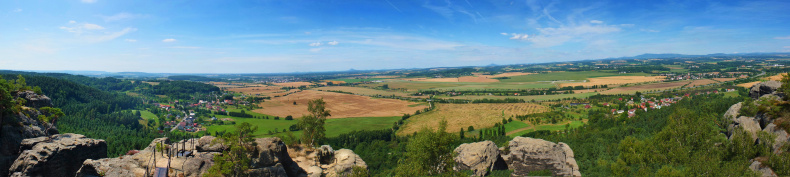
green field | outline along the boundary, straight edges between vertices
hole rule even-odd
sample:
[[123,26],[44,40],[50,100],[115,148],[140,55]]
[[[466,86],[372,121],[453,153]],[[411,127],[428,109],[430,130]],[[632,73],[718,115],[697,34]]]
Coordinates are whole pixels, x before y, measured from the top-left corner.
[[[567,124],[558,124],[556,125],[539,125],[534,128],[533,128],[516,133],[511,135],[511,136],[515,137],[516,136],[520,136],[527,133],[540,130],[545,130],[554,131],[565,130],[565,125]],[[570,128],[576,128],[582,126],[584,123],[581,121],[571,121],[570,124]]]
[[377,87],[386,84],[392,89],[404,89],[409,91],[428,90],[472,90],[495,89],[511,90],[522,89],[542,89],[556,87],[556,83],[546,82],[524,82],[518,83],[496,82],[490,82],[486,83],[482,82],[432,82],[414,81],[410,81],[388,80],[387,82],[381,83],[363,84],[363,86],[372,87]]
[[[326,137],[333,137],[344,133],[348,133],[355,130],[378,130],[391,128],[396,121],[400,120],[401,117],[362,117],[358,118],[327,119],[325,127],[326,129]],[[217,118],[231,118],[235,120],[237,124],[248,122],[254,126],[258,126],[258,130],[252,134],[256,137],[269,137],[283,134],[283,130],[287,130],[292,125],[296,124],[299,120],[288,120],[280,119],[281,120],[268,119],[242,118],[218,115]],[[209,126],[207,131],[212,133],[218,131],[235,131],[235,125],[227,125],[215,125]],[[269,135],[269,131],[274,132],[275,127],[280,133]],[[292,133],[298,137],[301,135],[301,131],[296,131]]]
[[506,132],[508,132],[516,130],[527,127],[531,126],[530,125],[526,123],[517,120],[513,120],[515,121],[510,122],[506,124],[505,123],[505,128]]
[[556,81],[571,80],[578,81],[585,80],[588,78],[602,77],[615,76],[646,76],[650,74],[642,73],[633,73],[621,74],[614,72],[587,71],[581,71],[579,72],[558,72],[546,73],[534,74],[519,76],[514,76],[507,79],[501,79],[500,82],[528,82],[551,81]]
[[159,123],[156,115],[152,113],[151,112],[146,110],[144,110],[140,111],[141,114],[141,118],[145,120],[146,122],[149,121],[153,120],[157,122],[157,125],[159,125]]
[[379,78],[366,78],[364,79],[331,79],[331,81],[343,81],[347,83],[366,82],[374,81],[379,80],[383,80]]
[[669,67],[667,68],[671,67],[670,70],[670,72],[674,72],[679,73],[687,72],[690,70],[688,69],[671,69],[674,68],[684,68],[683,66],[679,65],[664,65],[664,67]]

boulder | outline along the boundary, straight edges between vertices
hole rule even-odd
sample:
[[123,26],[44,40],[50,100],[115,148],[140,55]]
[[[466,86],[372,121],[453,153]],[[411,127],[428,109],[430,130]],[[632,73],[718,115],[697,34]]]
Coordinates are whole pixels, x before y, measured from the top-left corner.
[[535,139],[527,137],[517,137],[512,140],[509,143],[510,156],[506,162],[510,170],[514,170],[512,175],[517,176],[526,176],[530,171],[550,170],[554,176],[581,176],[580,172],[572,151],[565,143],[554,143],[540,139]]
[[287,175],[287,173],[282,164],[277,163],[273,166],[258,168],[247,170],[248,176],[253,176],[272,177],[288,177],[291,175]]
[[310,166],[310,167],[306,169],[306,170],[308,177],[321,177],[323,173],[323,169],[321,167],[315,166]]
[[138,165],[139,162],[136,161],[131,158],[105,158],[96,160],[91,159],[85,160],[76,175],[78,177],[98,177],[102,176],[109,177],[116,177],[139,176],[145,176],[146,173],[145,168]]
[[[24,139],[46,136],[48,134],[45,133],[46,127],[37,120],[33,118],[39,116],[40,112],[34,109],[28,109],[13,115],[0,116],[3,120],[2,128],[0,130],[0,176],[8,175],[9,173],[8,169],[17,158],[21,152],[20,147],[21,144]],[[57,134],[58,132],[56,128],[52,128],[49,132],[52,134]]]
[[221,152],[228,148],[227,147],[227,146],[223,144],[222,140],[212,136],[204,136],[200,138],[199,138],[197,142],[197,148],[196,146],[197,151],[202,152]]
[[762,177],[775,177],[777,176],[774,172],[770,167],[764,166],[761,163],[761,162],[754,160],[752,160],[752,164],[749,167],[750,170],[760,173]]
[[107,149],[107,145],[104,140],[90,139],[81,134],[66,134],[54,135],[50,137],[41,137],[30,139],[25,139],[22,143],[23,152],[14,162],[9,170],[10,176],[73,176],[78,171],[85,160],[90,159],[97,159],[106,157]]
[[25,106],[30,107],[36,108],[47,107],[53,107],[52,102],[50,98],[44,95],[40,95],[35,93],[35,92],[28,90],[26,91],[22,91],[17,93],[17,98],[22,98],[26,100],[25,105]]
[[316,157],[318,160],[320,164],[329,164],[333,162],[334,157],[334,153],[335,153],[332,147],[328,145],[322,145],[322,146],[316,149]]
[[763,96],[763,95],[774,94],[779,87],[781,87],[782,83],[777,81],[768,81],[764,82],[758,83],[752,86],[749,94],[751,98],[756,99],[757,99]]
[[307,174],[304,169],[300,168],[291,158],[288,153],[287,147],[280,138],[274,137],[269,138],[255,138],[256,147],[255,152],[252,157],[251,166],[252,169],[259,168],[264,168],[278,165],[278,164],[282,166],[288,176],[306,176]]
[[739,116],[739,113],[742,107],[743,102],[740,102],[733,105],[726,111],[724,115],[723,115],[725,119],[732,120],[733,120]]
[[750,135],[755,142],[758,138],[757,133],[762,130],[758,121],[759,120],[757,120],[751,117],[741,116],[736,119],[734,119],[734,121],[728,128],[728,132],[730,136],[733,134],[734,130],[740,127]]
[[507,165],[504,160],[500,155],[500,151],[497,147],[496,144],[491,141],[482,141],[484,142],[468,143],[462,144],[453,151],[458,154],[454,159],[456,163],[455,170],[457,171],[468,170],[472,170],[475,176],[483,176],[487,175],[489,171],[507,169]]
[[790,136],[787,132],[786,130],[778,129],[778,128],[775,124],[771,123],[772,124],[769,124],[762,130],[775,136],[775,138],[772,145],[771,146],[772,149],[774,154],[779,154],[784,152],[782,148],[781,147],[786,144],[790,141]]
[[367,169],[367,165],[362,158],[351,150],[347,149],[341,149],[334,152],[334,162],[330,164],[325,166],[326,167],[323,173],[328,177],[332,177],[343,176],[349,174],[353,171],[353,167],[357,166],[362,168]]

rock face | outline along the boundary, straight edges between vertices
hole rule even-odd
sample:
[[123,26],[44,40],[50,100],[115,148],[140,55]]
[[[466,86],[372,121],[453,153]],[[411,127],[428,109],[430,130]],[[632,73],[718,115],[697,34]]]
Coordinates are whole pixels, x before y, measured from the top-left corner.
[[500,151],[497,147],[496,144],[491,141],[482,141],[484,142],[470,143],[466,143],[461,145],[453,151],[458,154],[454,159],[456,163],[455,170],[459,171],[464,170],[472,170],[475,176],[483,176],[487,175],[489,171],[507,169],[507,165],[504,160],[500,155]]
[[573,152],[567,144],[561,142],[557,144],[544,140],[525,137],[517,137],[509,142],[510,155],[506,162],[507,162],[509,169],[514,170],[512,175],[517,176],[526,176],[530,171],[549,170],[552,172],[553,176],[581,176],[578,166],[574,158]]
[[54,135],[50,138],[44,137],[33,138],[24,140],[21,147],[23,151],[10,168],[10,176],[73,176],[78,170],[85,159],[97,159],[106,157],[107,149],[107,143],[103,140],[91,139],[79,134],[61,134],[59,135]]
[[[25,99],[28,107],[23,108],[21,112],[10,115],[0,115],[0,119],[2,119],[0,126],[0,176],[4,176],[9,174],[8,170],[21,151],[20,146],[24,139],[39,137],[48,135],[45,131],[47,127],[36,119],[41,113],[34,108],[46,106],[52,106],[50,99],[45,96],[38,95],[31,91],[24,91],[16,94],[17,98]],[[49,130],[49,134],[57,134],[58,132],[57,127],[53,127]]]
[[775,94],[776,90],[780,87],[781,87],[782,83],[777,81],[768,81],[764,82],[758,83],[751,87],[749,95],[754,99],[757,99],[765,95],[771,94]]
[[775,124],[771,123],[766,126],[762,131],[764,131],[769,133],[775,136],[775,138],[771,147],[773,149],[773,153],[775,154],[784,153],[784,151],[781,147],[786,144],[790,141],[790,136],[787,132],[787,131],[779,129],[778,128]]
[[739,102],[739,103],[732,105],[723,116],[727,119],[734,119],[738,117],[740,115],[739,112],[742,107],[743,102]]
[[752,164],[748,167],[753,171],[761,173],[761,176],[764,177],[775,177],[777,176],[773,170],[769,168],[762,165],[761,162],[754,160],[753,160]]
[[[306,176],[307,174],[303,169],[299,167],[297,163],[293,161],[289,155],[287,147],[281,139],[276,137],[270,138],[259,138],[255,139],[256,147],[256,151],[252,158],[252,162],[251,169],[259,169],[263,170],[269,168],[269,167],[282,168],[288,176]],[[280,171],[278,169],[273,171]]]
[[751,117],[741,116],[736,119],[734,119],[733,123],[729,125],[728,130],[730,136],[733,134],[734,130],[740,127],[750,135],[755,142],[758,139],[757,134],[761,129],[759,122],[755,119]]
[[348,149],[333,150],[329,145],[324,145],[315,149],[297,146],[289,148],[289,154],[300,167],[306,170],[308,176],[313,177],[318,177],[322,176],[331,177],[347,175],[352,172],[355,166],[361,167],[367,169],[367,164],[356,154],[352,151]]
[[38,108],[43,107],[52,106],[52,102],[50,98],[44,95],[39,95],[32,91],[27,90],[29,91],[26,91],[18,92],[17,95],[18,98],[22,98],[26,100],[25,106],[34,108]]

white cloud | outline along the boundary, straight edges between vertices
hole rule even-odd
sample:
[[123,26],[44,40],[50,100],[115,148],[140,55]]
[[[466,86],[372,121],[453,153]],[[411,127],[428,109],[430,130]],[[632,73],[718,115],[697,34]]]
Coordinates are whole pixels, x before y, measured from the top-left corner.
[[19,8],[18,8],[14,10],[12,11],[14,12],[22,12],[23,10]]
[[577,40],[582,40],[599,35],[621,31],[620,27],[613,25],[579,25],[581,26],[576,26],[552,28],[536,28],[539,34],[531,36],[527,39],[526,35],[515,34],[509,39],[522,40],[532,42],[534,47],[550,47],[564,44],[565,42]]
[[125,39],[125,41],[130,42],[137,42],[137,40],[135,39]]
[[88,36],[86,37],[89,42],[100,42],[112,40],[122,36],[131,32],[133,32],[137,30],[136,28],[126,28],[122,30],[117,32],[111,33],[104,35],[92,36]]
[[308,51],[313,52],[318,52],[324,49],[322,48],[312,48]]
[[310,43],[309,46],[315,47],[320,46],[323,44],[320,42],[313,42],[315,43]]
[[782,48],[790,49],[790,46],[785,46]]
[[94,3],[98,0],[81,0],[82,3]]
[[175,42],[176,40],[177,39],[170,38],[162,40],[162,42]]
[[70,19],[69,24],[75,24],[76,22],[77,21],[71,20]]
[[790,36],[781,36],[779,37],[774,37],[774,39],[781,39],[785,40],[790,39]]
[[82,27],[87,30],[101,30],[105,29],[104,27],[94,24],[87,23],[82,26]]
[[199,49],[203,47],[189,46],[174,46],[169,48],[182,49]]
[[509,34],[507,33],[500,33],[501,35],[506,36]]
[[517,40],[528,40],[526,39],[530,36],[526,34],[521,34],[511,33],[512,37],[508,38],[510,39]]
[[312,33],[310,32],[304,32],[305,35],[310,35]]
[[336,41],[331,41],[333,42],[329,42],[326,44],[331,45],[336,45],[340,43]]
[[604,21],[595,20],[591,20],[590,23],[597,24],[602,24],[603,22]]

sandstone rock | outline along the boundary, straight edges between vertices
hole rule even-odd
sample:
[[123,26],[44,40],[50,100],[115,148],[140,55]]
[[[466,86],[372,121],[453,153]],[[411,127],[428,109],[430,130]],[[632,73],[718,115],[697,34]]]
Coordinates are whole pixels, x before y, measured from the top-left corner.
[[205,136],[198,139],[196,149],[200,152],[221,152],[228,148],[225,146],[221,140],[222,139],[216,139],[216,137],[210,136]]
[[744,131],[746,131],[752,138],[755,142],[757,139],[757,132],[761,131],[761,129],[758,121],[751,117],[741,116],[734,120],[734,122],[728,127],[728,131],[730,135],[730,137],[736,128],[742,127]]
[[62,134],[60,135],[53,135],[50,139],[46,137],[27,139],[23,141],[23,148],[31,148],[29,149],[23,149],[23,153],[16,159],[9,170],[11,176],[73,176],[79,169],[81,165],[87,159],[97,159],[106,157],[107,149],[107,143],[103,140],[91,139],[79,134]]
[[[8,175],[9,171],[8,170],[13,162],[19,155],[20,151],[20,145],[24,139],[39,137],[48,135],[43,131],[47,128],[37,120],[30,117],[36,117],[41,113],[34,109],[27,109],[20,113],[13,115],[1,116],[3,120],[2,130],[0,132],[0,175]],[[54,128],[49,131],[52,134],[57,134],[58,132],[56,128]]]
[[517,137],[509,142],[510,156],[507,162],[509,169],[515,170],[511,175],[520,176],[525,176],[531,171],[545,170],[547,169],[551,171],[554,176],[581,176],[572,151],[566,144],[562,143],[557,144],[544,140],[525,137]]
[[351,150],[347,149],[341,149],[335,152],[334,157],[334,163],[328,165],[324,172],[326,175],[328,177],[340,176],[351,173],[353,169],[353,167],[358,166],[367,169],[367,165],[362,158]]
[[458,154],[455,158],[456,165],[455,170],[459,171],[464,170],[472,170],[475,176],[485,176],[489,171],[507,169],[507,165],[504,160],[500,155],[500,151],[497,147],[496,144],[491,141],[482,141],[484,142],[470,143],[466,143],[461,145],[453,151]]
[[316,156],[320,164],[329,164],[333,162],[334,157],[334,153],[335,153],[332,147],[328,145],[323,145],[317,149],[316,150]]
[[306,176],[307,173],[294,162],[288,154],[287,148],[280,138],[273,137],[271,138],[259,138],[255,139],[256,145],[256,151],[253,156],[251,163],[252,163],[251,168],[264,168],[274,166],[280,164],[285,171],[288,176]]
[[761,176],[764,177],[775,177],[777,176],[771,168],[764,166],[759,161],[753,160],[752,164],[748,167],[753,171],[761,173]]
[[144,176],[146,172],[145,173],[145,168],[139,166],[137,161],[136,161],[131,158],[105,158],[103,159],[93,160],[91,159],[85,160],[76,175],[78,177],[97,177],[101,176],[110,177],[119,177],[140,176]]
[[18,92],[17,95],[18,98],[22,98],[26,100],[25,106],[30,107],[36,108],[45,107],[53,107],[52,102],[50,98],[44,95],[40,95],[35,93],[35,92],[28,90],[26,91]]
[[776,154],[783,153],[783,149],[781,147],[786,144],[790,141],[790,136],[787,132],[787,131],[779,129],[778,128],[775,124],[772,123],[767,125],[765,129],[762,130],[766,132],[772,134],[776,136],[773,143],[771,147],[772,147],[773,153]]
[[742,107],[743,102],[739,102],[731,106],[726,112],[723,116],[724,116],[724,118],[731,120],[733,120],[739,116],[739,112]]
[[177,161],[181,159],[185,159],[182,166],[180,170],[183,171],[184,175],[188,177],[191,176],[197,177],[201,177],[208,172],[208,169],[214,164],[213,157],[221,153],[215,152],[209,152],[207,153],[196,153],[193,157],[183,158],[179,158],[174,161]]
[[287,175],[287,173],[282,164],[277,163],[276,165],[267,167],[252,169],[248,170],[248,171],[249,176],[253,176],[272,177],[288,177],[291,175]]
[[764,82],[758,83],[751,87],[749,95],[754,99],[757,99],[764,95],[770,94],[774,94],[776,90],[780,87],[781,87],[782,83],[777,81],[768,81]]
[[308,177],[321,177],[323,173],[323,169],[317,166],[310,166],[310,167],[306,169],[306,171],[308,175]]

